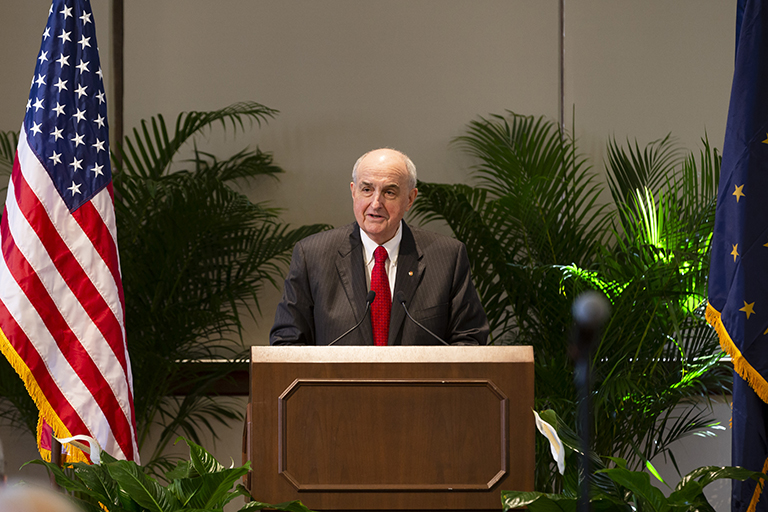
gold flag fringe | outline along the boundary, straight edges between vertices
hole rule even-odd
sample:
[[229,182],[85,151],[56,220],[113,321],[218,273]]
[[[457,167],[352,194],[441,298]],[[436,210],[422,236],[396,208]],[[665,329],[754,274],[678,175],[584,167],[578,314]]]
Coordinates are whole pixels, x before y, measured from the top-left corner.
[[[9,341],[0,328],[0,350],[23,381],[27,391],[37,407],[39,414],[36,437],[39,451],[43,460],[51,462],[51,451],[42,448],[41,439],[43,421],[48,423],[57,437],[61,438],[72,437],[72,435],[61,420],[45,396],[30,369]],[[62,462],[90,462],[86,454],[77,448],[69,445],[66,454],[62,454]]]
[[[731,358],[734,369],[750,386],[763,401],[768,403],[768,384],[761,374],[754,369],[744,357],[733,341],[722,322],[721,317],[721,313],[708,303],[707,306],[705,316],[708,323],[713,326],[718,334],[721,347]],[[761,478],[756,487],[747,512],[755,512],[763,487],[763,481]],[[764,474],[768,469],[768,458],[767,457],[762,470]]]

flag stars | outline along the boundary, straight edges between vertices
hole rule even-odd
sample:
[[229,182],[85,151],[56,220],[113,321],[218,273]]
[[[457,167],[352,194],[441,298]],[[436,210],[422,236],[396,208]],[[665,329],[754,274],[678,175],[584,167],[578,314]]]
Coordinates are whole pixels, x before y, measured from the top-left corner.
[[78,108],[76,112],[73,116],[74,117],[77,119],[77,122],[82,121],[84,121],[85,117],[85,111],[82,111]]
[[57,37],[61,39],[62,44],[66,42],[71,42],[71,38],[70,37],[71,31],[66,31],[62,28],[62,33],[58,36]]
[[105,124],[105,120],[99,113],[94,121],[96,123],[99,128],[103,128]]
[[58,102],[57,101],[57,105],[53,109],[56,113],[56,115],[57,119],[59,116],[60,115],[64,114],[64,111],[65,105],[63,105]]
[[53,155],[48,159],[53,161],[53,165],[60,164],[61,162],[61,155],[60,153],[56,153],[56,151],[53,151]]
[[57,83],[52,86],[57,88],[59,93],[63,90],[68,90],[66,84],[67,84],[67,80],[62,80],[59,76],[58,79]]
[[67,18],[72,16],[71,12],[73,8],[65,6],[64,7],[62,11],[60,11],[60,14],[63,14],[66,21]]
[[101,79],[103,80],[103,75],[101,67],[99,67],[98,71],[96,73],[100,78]]
[[38,59],[40,62],[40,64],[48,60],[47,57],[47,51],[41,51],[40,55],[38,58]]
[[76,66],[78,70],[82,73],[87,72],[89,71],[88,67],[89,63],[89,61],[85,62],[81,59],[79,64]]
[[87,38],[83,35],[80,40],[77,44],[79,44],[81,45],[81,49],[84,50],[86,46],[87,47],[90,47],[90,41],[89,43],[90,37]]
[[96,150],[97,154],[100,152],[105,150],[104,146],[105,142],[106,141],[100,141],[97,137],[96,141],[97,142],[91,146],[97,149]]
[[734,261],[734,263],[739,255],[738,250],[738,244],[734,244],[736,245],[732,245],[733,250],[732,250],[730,254],[733,256]]
[[33,125],[30,129],[31,132],[35,135],[39,134],[42,132],[41,128],[41,124],[43,123],[35,123],[33,120]]
[[754,302],[748,304],[745,300],[744,303],[744,307],[738,310],[746,313],[747,321],[751,315],[755,314],[754,309]]
[[76,194],[81,194],[80,190],[81,184],[77,184],[73,181],[72,180],[72,185],[66,190],[69,190],[73,196]]
[[28,111],[31,107],[32,106],[31,102],[31,98],[29,99],[28,99],[25,110]]
[[95,177],[101,176],[103,175],[103,171],[102,170],[104,166],[102,165],[94,164],[93,169],[92,167],[91,171],[94,172]]
[[38,75],[38,77],[35,82],[36,82],[38,86],[45,85],[46,85],[45,78],[43,75]]
[[83,86],[82,84],[79,84],[77,89],[74,91],[77,93],[78,97],[78,99],[82,97],[87,95],[86,92],[87,86]]
[[83,24],[84,25],[88,23],[92,23],[91,18],[91,13],[86,13],[84,12],[80,17],[81,20]]
[[46,28],[43,34],[43,39],[46,40],[47,40],[48,37],[50,37],[50,27],[46,27]]
[[743,189],[744,185],[743,184],[739,186],[735,184],[735,190],[732,195],[736,196],[737,203],[739,202],[740,198],[745,196]]
[[57,60],[56,61],[60,66],[62,68],[65,66],[69,66],[69,64],[68,60],[69,56],[67,55],[61,54]]
[[75,138],[74,136],[71,140],[75,143],[75,147],[77,147],[84,144],[83,140],[84,136],[84,134],[79,134],[75,133]]
[[75,157],[74,156],[73,161],[73,162],[69,164],[73,168],[73,172],[77,172],[77,171],[82,169],[82,159],[79,159],[79,160]]
[[96,94],[96,98],[98,98],[99,102],[99,104],[103,104],[105,100],[103,91],[98,91],[100,92]]
[[62,131],[64,131],[60,128],[56,127],[53,132],[52,131],[50,135],[54,137],[54,141],[58,141],[59,139],[63,139]]
[[43,108],[43,99],[38,97],[33,105],[34,108],[36,113],[39,109]]

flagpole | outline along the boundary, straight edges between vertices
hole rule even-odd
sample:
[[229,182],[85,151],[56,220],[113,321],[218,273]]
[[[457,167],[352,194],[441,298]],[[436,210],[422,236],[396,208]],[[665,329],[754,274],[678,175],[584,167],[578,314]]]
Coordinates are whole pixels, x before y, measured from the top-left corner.
[[[56,437],[52,429],[51,430],[51,463],[55,464],[58,468],[62,466],[61,455],[62,450],[62,446]],[[56,481],[54,473],[50,473],[50,479],[51,485],[54,490],[59,490],[59,486]]]

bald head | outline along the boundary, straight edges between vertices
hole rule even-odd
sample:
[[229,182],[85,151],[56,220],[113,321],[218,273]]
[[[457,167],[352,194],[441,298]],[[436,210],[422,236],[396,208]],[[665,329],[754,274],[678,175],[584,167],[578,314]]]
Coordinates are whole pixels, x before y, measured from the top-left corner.
[[408,174],[408,186],[412,189],[416,187],[417,179],[417,174],[415,165],[407,155],[394,149],[388,148],[380,148],[368,152],[359,157],[353,166],[352,177],[352,182],[357,183],[357,172],[360,165],[363,161],[369,157],[376,159],[388,158],[401,159]]
[[51,490],[33,485],[19,484],[0,487],[0,512],[83,512],[69,500],[62,495]]

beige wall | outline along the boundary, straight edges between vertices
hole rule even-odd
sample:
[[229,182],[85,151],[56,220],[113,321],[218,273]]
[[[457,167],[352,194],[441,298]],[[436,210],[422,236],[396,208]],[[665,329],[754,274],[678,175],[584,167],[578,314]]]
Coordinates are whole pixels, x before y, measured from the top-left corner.
[[[172,119],[179,111],[217,108],[240,100],[255,100],[282,111],[267,127],[236,138],[215,131],[202,145],[220,155],[256,142],[287,170],[279,185],[268,183],[248,192],[255,198],[286,209],[284,218],[293,223],[324,222],[340,226],[352,219],[347,177],[357,156],[372,147],[393,146],[411,154],[424,181],[466,181],[469,161],[448,144],[473,117],[507,110],[556,118],[558,114],[558,0],[127,0],[125,10],[125,127],[129,129],[143,119],[160,112]],[[714,146],[722,147],[733,62],[735,2],[710,0],[565,0],[565,100],[568,126],[575,106],[577,136],[599,170],[607,136],[638,138],[642,144],[672,132],[692,150],[706,130]],[[0,129],[15,130],[20,125],[49,0],[5,1],[0,9],[3,26],[0,36]],[[93,0],[104,69],[109,70],[110,21],[109,0]],[[262,321],[248,329],[248,343],[265,343],[279,291],[264,296]]]

